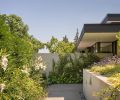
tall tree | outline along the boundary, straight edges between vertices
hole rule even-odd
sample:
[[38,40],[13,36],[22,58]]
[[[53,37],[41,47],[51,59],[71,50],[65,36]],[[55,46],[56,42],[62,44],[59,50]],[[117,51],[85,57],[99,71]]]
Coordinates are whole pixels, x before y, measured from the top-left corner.
[[68,42],[69,42],[67,37],[66,34],[63,38],[63,41],[67,43]]
[[75,48],[75,52],[77,50],[77,46],[79,38],[79,32],[77,27],[77,31],[74,39]]
[[3,15],[6,21],[6,24],[9,26],[10,30],[11,33],[20,37],[28,36],[28,26],[25,24],[24,23],[22,20],[22,18],[13,14],[11,15]]

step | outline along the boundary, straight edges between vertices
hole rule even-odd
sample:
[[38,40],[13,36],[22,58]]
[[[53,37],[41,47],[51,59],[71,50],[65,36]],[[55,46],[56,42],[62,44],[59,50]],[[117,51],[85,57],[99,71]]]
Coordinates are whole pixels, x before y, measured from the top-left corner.
[[46,98],[44,99],[46,100],[64,100],[64,97],[48,97]]

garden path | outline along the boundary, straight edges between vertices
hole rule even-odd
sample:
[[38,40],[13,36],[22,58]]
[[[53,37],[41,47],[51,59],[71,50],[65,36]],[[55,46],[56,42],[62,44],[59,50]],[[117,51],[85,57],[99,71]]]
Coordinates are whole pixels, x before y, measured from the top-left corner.
[[83,94],[82,88],[82,84],[55,84],[57,85],[52,85],[48,87],[48,97],[44,100],[85,100]]

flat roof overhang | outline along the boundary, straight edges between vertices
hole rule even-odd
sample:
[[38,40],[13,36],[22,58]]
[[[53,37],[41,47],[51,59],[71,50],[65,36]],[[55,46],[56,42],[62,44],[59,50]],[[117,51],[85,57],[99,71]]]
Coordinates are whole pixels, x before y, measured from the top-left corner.
[[102,24],[105,24],[114,23],[112,22],[120,24],[120,14],[107,14],[105,18],[103,19]]
[[112,42],[116,40],[117,40],[116,37],[116,33],[120,31],[120,26],[119,24],[115,25],[117,24],[85,24],[82,31],[80,36],[79,39],[78,45],[78,49],[82,49],[80,50],[87,48],[87,47],[91,47],[93,45],[97,42]]

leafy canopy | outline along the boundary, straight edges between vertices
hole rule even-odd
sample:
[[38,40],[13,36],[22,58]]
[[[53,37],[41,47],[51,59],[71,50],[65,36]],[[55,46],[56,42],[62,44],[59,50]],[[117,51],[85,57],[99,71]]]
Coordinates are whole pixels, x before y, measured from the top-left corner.
[[51,53],[58,53],[59,55],[63,55],[67,53],[72,53],[74,49],[74,47],[75,47],[73,43],[68,41],[67,37],[65,36],[62,41],[58,41],[58,39],[54,37],[52,37],[50,41],[46,43],[47,48],[48,48]]
[[[28,33],[28,26],[24,24],[24,23],[20,17],[15,15],[6,15],[0,14],[0,91],[1,89],[2,84],[5,86],[1,93],[1,90],[0,93],[0,100],[24,100],[22,99],[29,100],[36,100],[41,98],[45,95],[43,87],[42,87],[40,82],[42,79],[42,74],[40,73],[35,73],[33,78],[33,73],[32,75],[29,71],[28,69],[28,72],[30,75],[31,76],[27,76],[26,72],[28,68],[29,69],[31,70],[32,64],[31,66],[33,56],[37,53],[39,49],[43,47],[43,44],[32,36],[31,37]],[[3,67],[3,59],[2,61],[4,55],[9,55],[7,58],[8,63],[7,66],[6,70],[3,70],[2,65]],[[40,78],[39,82],[38,83],[38,79],[35,78],[35,76]],[[7,63],[4,60],[5,64]],[[25,66],[26,68],[22,67]]]

